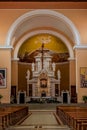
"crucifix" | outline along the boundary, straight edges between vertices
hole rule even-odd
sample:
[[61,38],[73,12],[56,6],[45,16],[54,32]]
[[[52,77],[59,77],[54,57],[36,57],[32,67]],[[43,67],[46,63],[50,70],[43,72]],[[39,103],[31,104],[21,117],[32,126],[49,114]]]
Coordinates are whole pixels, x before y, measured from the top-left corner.
[[43,42],[41,47],[42,51],[41,49],[42,57],[42,70],[43,68],[43,62],[44,50],[44,44]]
[[42,57],[41,61],[42,59],[42,70],[44,66],[43,62],[45,61],[43,61],[44,51],[44,44],[46,44],[50,42],[51,40],[51,36],[46,37],[42,36],[44,37],[40,37],[39,39],[42,44],[41,49]]

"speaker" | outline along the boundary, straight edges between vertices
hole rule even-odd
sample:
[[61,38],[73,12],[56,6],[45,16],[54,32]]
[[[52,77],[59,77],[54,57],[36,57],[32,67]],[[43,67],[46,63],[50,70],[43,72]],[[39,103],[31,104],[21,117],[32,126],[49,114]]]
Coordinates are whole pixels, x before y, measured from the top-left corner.
[[68,103],[68,93],[64,92],[63,95],[63,103]]

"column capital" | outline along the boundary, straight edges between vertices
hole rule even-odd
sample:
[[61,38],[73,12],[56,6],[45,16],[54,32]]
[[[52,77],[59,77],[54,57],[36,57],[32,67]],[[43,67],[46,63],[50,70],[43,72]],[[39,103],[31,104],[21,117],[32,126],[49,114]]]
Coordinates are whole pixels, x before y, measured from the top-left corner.
[[15,61],[19,61],[19,58],[13,58],[10,60]]
[[11,46],[0,46],[0,49],[13,49],[13,47]]
[[87,49],[87,45],[76,45],[72,48],[75,49]]
[[73,57],[73,58],[69,57],[68,60],[69,61],[77,60]]

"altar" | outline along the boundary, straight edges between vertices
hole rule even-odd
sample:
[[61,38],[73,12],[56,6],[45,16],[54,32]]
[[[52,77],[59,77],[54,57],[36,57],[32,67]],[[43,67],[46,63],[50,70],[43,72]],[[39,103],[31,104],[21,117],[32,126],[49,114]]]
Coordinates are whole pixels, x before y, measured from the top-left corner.
[[48,97],[56,97],[60,96],[60,79],[61,77],[60,70],[57,71],[57,78],[55,78],[56,63],[53,62],[52,64],[52,57],[49,53],[45,52],[43,55],[43,61],[42,58],[42,54],[40,53],[36,56],[35,57],[35,62],[32,63],[32,78],[30,78],[30,72],[31,74],[30,70],[27,70],[26,74],[27,72],[26,80],[27,78],[27,93],[26,93],[28,98],[37,97],[41,98],[43,97],[47,98]]

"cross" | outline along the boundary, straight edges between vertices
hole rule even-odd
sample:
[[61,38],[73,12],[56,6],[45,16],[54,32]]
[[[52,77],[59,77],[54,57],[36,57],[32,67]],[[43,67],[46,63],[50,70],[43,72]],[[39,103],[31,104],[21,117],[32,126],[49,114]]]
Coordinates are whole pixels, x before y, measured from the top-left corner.
[[41,48],[42,58],[42,70],[43,68],[43,62],[44,50],[44,44],[46,44],[50,42],[51,40],[51,36],[46,37],[42,36],[44,37],[40,37],[39,40],[42,44]]
[[41,48],[43,49],[41,50],[42,56],[42,70],[43,68],[43,62],[44,50],[44,44],[43,42]]

